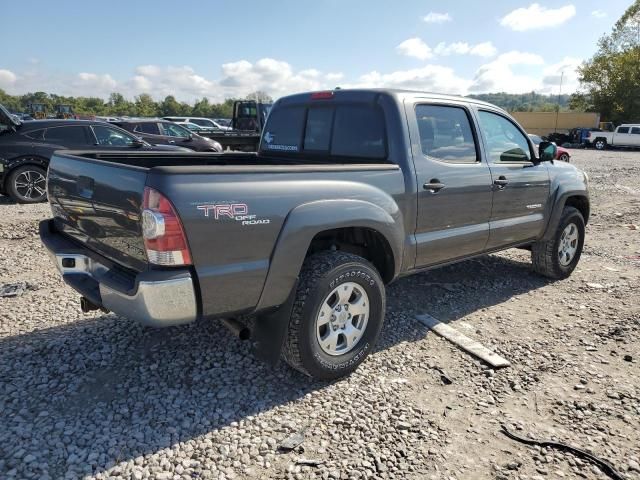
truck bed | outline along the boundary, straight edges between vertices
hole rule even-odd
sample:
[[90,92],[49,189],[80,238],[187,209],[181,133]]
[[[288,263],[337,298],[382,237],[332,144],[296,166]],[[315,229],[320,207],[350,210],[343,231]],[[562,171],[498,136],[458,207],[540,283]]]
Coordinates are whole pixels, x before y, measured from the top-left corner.
[[[396,203],[406,199],[404,174],[397,165],[389,163],[334,163],[321,158],[315,160],[233,153],[190,153],[177,155],[160,152],[127,153],[63,151],[54,154],[49,167],[48,192],[54,218],[52,228],[57,232],[128,270],[134,274],[169,268],[152,265],[147,261],[141,229],[141,214],[145,187],[153,188],[167,197],[172,203],[184,227],[193,262],[191,269],[200,286],[202,315],[209,316],[224,312],[238,312],[257,306],[269,268],[272,254],[289,214],[300,206],[341,198],[365,201],[389,210],[403,223]],[[216,215],[215,210],[220,205],[241,208],[243,216]],[[314,221],[328,221],[325,213]],[[313,226],[313,220],[309,217],[306,227]],[[354,202],[353,208],[359,208],[360,203]],[[334,222],[341,213],[336,210]]]

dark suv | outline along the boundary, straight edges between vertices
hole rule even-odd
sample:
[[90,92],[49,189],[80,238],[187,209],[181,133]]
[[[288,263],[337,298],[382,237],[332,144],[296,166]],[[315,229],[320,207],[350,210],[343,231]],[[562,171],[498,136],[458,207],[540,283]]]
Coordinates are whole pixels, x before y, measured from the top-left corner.
[[178,147],[153,146],[119,127],[102,122],[77,120],[36,120],[23,123],[11,115],[5,108],[0,105],[0,194],[7,194],[18,203],[34,203],[46,200],[46,174],[49,161],[54,151],[64,149],[99,150],[103,151],[116,150],[186,150]]
[[113,123],[139,136],[149,143],[156,145],[176,145],[190,149],[199,152],[220,152],[223,150],[221,145],[217,141],[204,137],[192,132],[186,128],[173,122],[160,119],[131,119],[115,122]]

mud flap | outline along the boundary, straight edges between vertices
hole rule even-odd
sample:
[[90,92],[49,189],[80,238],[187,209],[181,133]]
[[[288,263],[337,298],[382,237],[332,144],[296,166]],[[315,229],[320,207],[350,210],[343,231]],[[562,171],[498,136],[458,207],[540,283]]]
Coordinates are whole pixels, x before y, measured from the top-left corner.
[[252,332],[253,348],[255,354],[258,358],[275,367],[279,362],[284,341],[286,337],[297,290],[298,280],[297,278],[286,301],[275,310],[258,316],[255,320],[254,327]]

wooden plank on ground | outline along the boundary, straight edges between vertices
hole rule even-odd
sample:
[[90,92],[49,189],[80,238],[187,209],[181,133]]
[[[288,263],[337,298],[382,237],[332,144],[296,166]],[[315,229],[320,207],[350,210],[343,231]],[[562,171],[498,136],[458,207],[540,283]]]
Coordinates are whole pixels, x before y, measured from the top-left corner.
[[464,335],[455,329],[431,316],[427,314],[416,315],[417,320],[439,335],[453,343],[469,353],[479,358],[495,368],[510,367],[510,362],[482,345],[476,341]]

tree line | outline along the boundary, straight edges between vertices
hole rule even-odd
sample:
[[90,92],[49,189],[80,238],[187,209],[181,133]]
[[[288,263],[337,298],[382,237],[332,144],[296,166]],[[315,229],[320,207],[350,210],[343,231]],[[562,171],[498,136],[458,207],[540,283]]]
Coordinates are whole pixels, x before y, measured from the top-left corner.
[[[112,93],[107,100],[97,97],[71,97],[41,92],[12,96],[0,89],[0,103],[13,112],[26,112],[29,103],[40,103],[45,104],[48,112],[53,112],[56,104],[67,104],[71,106],[76,114],[107,116],[128,116],[157,117],[168,116],[192,116],[214,118],[231,118],[234,99],[228,99],[221,103],[212,103],[205,97],[192,104],[177,101],[175,97],[170,95],[159,101],[155,101],[149,94],[144,93],[137,96],[132,101],[126,99],[121,93]],[[558,102],[558,97],[539,94],[533,92],[525,94],[518,94],[496,93],[472,95],[471,97],[492,103],[509,111],[554,111]],[[262,101],[271,101],[270,97],[262,92],[257,92],[246,97],[253,100],[257,97]],[[559,99],[560,108],[565,110],[568,106],[570,95],[562,95]]]
[[497,93],[475,94],[468,97],[491,103],[510,112],[527,112],[536,111],[551,112],[557,109],[564,110],[568,110],[571,95],[546,95],[533,92],[520,94]]
[[[107,100],[97,97],[81,97],[63,96],[42,92],[28,93],[24,95],[9,95],[0,88],[0,103],[12,112],[27,112],[29,103],[43,103],[49,113],[53,113],[56,105],[61,104],[71,105],[75,114],[106,116],[137,116],[146,117],[179,116],[192,116],[214,118],[228,118],[232,117],[233,102],[237,99],[228,99],[221,103],[211,103],[206,96],[192,104],[177,101],[175,97],[170,95],[159,101],[154,100],[150,95],[145,93],[135,96],[133,100],[129,100],[119,93],[112,93]],[[247,96],[246,99],[258,99],[262,101],[271,101],[270,97],[263,92],[256,92]]]

